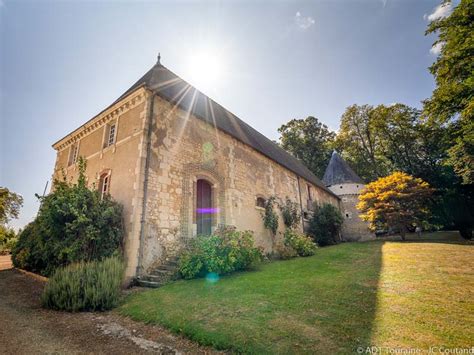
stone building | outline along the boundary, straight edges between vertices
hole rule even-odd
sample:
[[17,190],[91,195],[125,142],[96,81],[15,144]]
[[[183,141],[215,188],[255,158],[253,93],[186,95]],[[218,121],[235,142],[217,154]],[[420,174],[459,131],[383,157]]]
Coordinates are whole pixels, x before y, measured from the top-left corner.
[[[231,225],[240,230],[253,230],[257,244],[270,253],[275,244],[269,231],[264,228],[261,216],[265,199],[273,195],[282,200],[287,197],[298,203],[303,213],[313,202],[339,204],[339,198],[299,161],[234,115],[163,66],[159,60],[150,70],[112,104],[53,145],[57,153],[54,177],[59,177],[63,168],[68,179],[77,179],[77,156],[86,157],[88,164],[86,172],[89,186],[95,186],[104,194],[109,193],[124,206],[126,275],[128,279],[147,274],[176,256],[189,239],[199,234],[209,234],[220,226]],[[281,238],[283,223],[280,217],[280,227],[276,238]]]
[[338,153],[334,151],[331,158],[322,180],[325,185],[333,192],[341,198],[341,209],[343,214],[344,220],[342,228],[342,239],[348,241],[361,241],[373,239],[375,235],[369,231],[368,223],[362,220],[359,216],[359,212],[356,208],[360,192],[365,186],[363,180],[358,176]]

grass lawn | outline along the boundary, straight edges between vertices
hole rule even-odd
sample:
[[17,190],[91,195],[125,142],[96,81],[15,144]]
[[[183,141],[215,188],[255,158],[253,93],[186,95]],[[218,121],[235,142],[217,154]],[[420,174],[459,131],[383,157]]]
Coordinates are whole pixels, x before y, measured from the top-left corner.
[[405,347],[427,349],[431,346],[458,347],[471,347],[474,343],[474,245],[461,242],[456,233],[441,232],[423,236],[423,240],[404,242],[392,241],[343,244],[319,249],[315,256],[265,264],[258,271],[238,274],[222,278],[214,284],[205,280],[178,281],[161,288],[131,295],[118,311],[143,322],[160,324],[204,344],[240,352],[261,353],[352,353],[358,346]]

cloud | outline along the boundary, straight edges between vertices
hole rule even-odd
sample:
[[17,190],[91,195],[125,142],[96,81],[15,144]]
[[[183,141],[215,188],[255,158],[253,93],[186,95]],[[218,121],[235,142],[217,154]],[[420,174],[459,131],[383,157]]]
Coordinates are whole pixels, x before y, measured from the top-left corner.
[[308,29],[315,24],[315,19],[309,16],[306,17],[304,16],[298,11],[295,16],[295,22],[298,28],[303,29],[301,30],[306,30]]
[[432,21],[443,18],[449,16],[452,10],[452,4],[453,3],[449,2],[448,3],[444,3],[439,5],[435,8],[431,14],[426,14],[423,16],[425,20]]
[[435,44],[430,48],[430,52],[435,55],[439,55],[441,52],[442,47],[444,46],[444,42],[439,42]]

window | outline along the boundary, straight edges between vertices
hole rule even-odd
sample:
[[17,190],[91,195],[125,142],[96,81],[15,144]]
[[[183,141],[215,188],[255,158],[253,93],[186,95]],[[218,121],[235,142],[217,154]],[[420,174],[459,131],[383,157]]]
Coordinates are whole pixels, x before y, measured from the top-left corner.
[[108,173],[104,173],[100,176],[99,185],[99,189],[101,196],[101,198],[104,198],[104,196],[108,195],[110,190],[110,172],[106,172]]
[[106,134],[105,145],[103,146],[107,147],[112,145],[115,143],[116,127],[116,123],[114,123],[109,125],[108,124]]
[[77,142],[70,147],[69,155],[68,166],[70,166],[77,162],[79,148]]
[[346,218],[351,219],[352,217],[352,213],[350,212],[346,212],[345,214]]
[[256,207],[265,208],[265,202],[266,202],[264,198],[262,197],[257,197],[256,202]]
[[310,185],[307,185],[308,198],[311,202],[313,200],[312,195],[312,190]]

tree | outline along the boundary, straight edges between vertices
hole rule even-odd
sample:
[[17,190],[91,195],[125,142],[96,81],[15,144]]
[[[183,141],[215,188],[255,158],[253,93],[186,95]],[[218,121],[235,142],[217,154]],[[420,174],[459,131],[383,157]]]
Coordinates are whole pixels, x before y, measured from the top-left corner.
[[351,165],[361,178],[367,181],[371,181],[381,176],[384,176],[388,171],[387,160],[382,153],[380,142],[380,137],[378,136],[373,123],[374,119],[374,110],[373,106],[367,105],[357,106],[359,105],[352,105],[346,109],[341,118],[340,128],[335,143],[336,148]]
[[20,208],[23,204],[23,197],[13,192],[9,191],[9,189],[5,187],[0,187],[0,224],[5,224],[9,222],[13,218],[18,218]]
[[405,240],[405,236],[408,226],[420,225],[426,222],[429,216],[429,205],[430,197],[433,191],[430,187],[428,183],[419,178],[415,178],[405,173],[400,172],[396,172],[388,176],[379,179],[373,182],[368,184],[359,196],[359,202],[357,207],[362,213],[360,216],[363,220],[368,221],[372,230],[386,228],[390,228],[399,231],[402,240]]
[[448,17],[436,19],[429,24],[426,34],[437,33],[439,38],[433,44],[442,48],[435,62],[430,68],[430,72],[434,75],[436,82],[436,87],[430,98],[424,101],[424,114],[432,121],[442,125],[452,126],[451,146],[448,151],[449,159],[445,162],[451,165],[456,173],[461,177],[464,184],[474,184],[474,44],[474,0],[461,0]]
[[284,149],[300,160],[317,176],[322,177],[332,154],[332,144],[335,137],[335,133],[329,130],[327,126],[323,124],[315,117],[310,116],[305,119],[293,119],[286,124],[281,126],[277,131],[281,134],[280,143],[283,149]]
[[78,162],[79,176],[77,183],[71,184],[65,181],[54,181],[55,190],[48,195],[40,198],[41,206],[38,215],[35,220],[26,227],[19,236],[18,242],[12,251],[14,265],[49,276],[57,267],[67,265],[73,262],[82,261],[98,260],[112,255],[121,248],[123,234],[122,215],[122,207],[108,195],[102,197],[98,190],[87,189],[85,174],[86,161],[81,157]]
[[326,203],[321,206],[315,205],[314,213],[309,225],[308,233],[318,245],[323,246],[330,245],[338,243],[340,232],[343,222],[343,218],[341,212],[334,206]]

